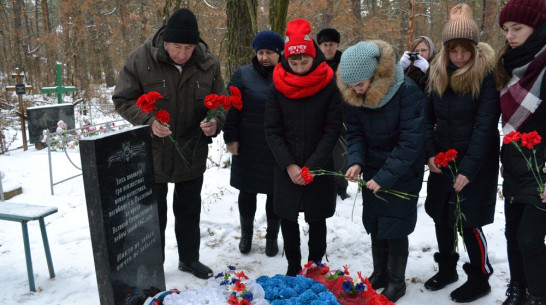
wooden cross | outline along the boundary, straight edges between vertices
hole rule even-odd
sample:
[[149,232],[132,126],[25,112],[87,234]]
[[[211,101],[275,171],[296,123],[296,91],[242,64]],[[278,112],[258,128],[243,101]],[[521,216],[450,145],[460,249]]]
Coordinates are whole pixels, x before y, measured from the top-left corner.
[[21,128],[22,132],[23,148],[25,152],[28,148],[27,145],[26,131],[25,122],[25,109],[23,103],[22,95],[26,93],[26,89],[32,89],[32,86],[27,85],[23,84],[24,75],[19,68],[15,68],[16,73],[12,74],[12,78],[16,78],[16,86],[7,86],[5,91],[15,91],[18,96],[19,110],[18,114],[21,120]]
[[61,64],[57,62],[56,66],[56,70],[57,86],[55,87],[43,87],[42,89],[42,93],[56,93],[57,95],[58,100],[58,104],[62,104],[62,94],[69,92],[75,92],[77,87],[71,86],[62,87],[62,79]]

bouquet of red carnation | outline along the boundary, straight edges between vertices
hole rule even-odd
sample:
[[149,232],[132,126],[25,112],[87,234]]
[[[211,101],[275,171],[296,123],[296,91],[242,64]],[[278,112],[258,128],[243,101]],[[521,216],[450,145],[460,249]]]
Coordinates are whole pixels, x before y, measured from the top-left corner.
[[[445,152],[441,152],[436,155],[434,159],[434,163],[439,166],[450,170],[454,185],[458,174],[458,169],[456,165],[456,160],[458,152],[454,149],[450,149]],[[458,235],[457,231],[459,231],[462,237],[464,237],[463,226],[463,221],[467,220],[461,209],[462,196],[456,191],[455,208],[454,214],[455,221],[454,228],[455,230],[454,235],[455,233],[454,252],[457,248],[458,251]],[[463,240],[463,246],[464,244],[464,238]]]
[[[503,143],[507,145],[512,143],[516,148],[522,155],[524,158],[527,166],[534,178],[538,185],[537,189],[539,193],[539,197],[544,195],[545,187],[544,183],[542,179],[542,173],[546,173],[546,169],[543,164],[538,164],[536,156],[536,151],[535,146],[541,143],[542,137],[535,131],[527,133],[521,133],[516,131],[512,131],[503,138]],[[522,146],[532,151],[532,157],[527,157],[527,156],[522,149]],[[541,210],[546,211],[546,210],[537,206],[537,208]],[[521,146],[519,143],[521,140]]]
[[239,110],[243,109],[242,108],[242,96],[240,91],[237,87],[231,86],[229,87],[231,96],[227,96],[214,94],[210,94],[206,96],[204,100],[204,104],[209,110],[206,117],[205,122],[209,122],[212,118],[216,118],[221,112],[229,110],[232,106]]
[[[155,91],[152,91],[147,93],[143,94],[138,98],[136,102],[136,106],[144,113],[153,113],[156,120],[162,125],[170,128],[168,122],[170,121],[170,117],[169,113],[165,110],[157,110],[156,105],[157,100],[163,98],[161,94]],[[174,145],[183,161],[186,166],[190,166],[190,164],[184,155],[178,143],[170,133],[169,138]]]

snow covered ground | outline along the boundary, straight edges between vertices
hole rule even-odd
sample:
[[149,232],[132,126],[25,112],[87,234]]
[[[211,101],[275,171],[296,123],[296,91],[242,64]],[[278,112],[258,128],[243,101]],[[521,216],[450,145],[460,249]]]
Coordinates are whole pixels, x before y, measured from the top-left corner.
[[[39,151],[32,146],[25,152],[21,149],[12,151],[7,155],[0,155],[0,170],[5,173],[4,185],[21,185],[24,193],[9,200],[15,203],[28,203],[58,207],[59,212],[45,218],[56,277],[50,280],[42,244],[38,222],[34,221],[29,223],[30,242],[37,292],[29,292],[20,223],[0,221],[0,303],[25,305],[60,304],[99,305],[99,299],[94,268],[82,176],[54,186],[54,197],[50,193],[47,149]],[[237,200],[238,191],[229,185],[230,168],[217,167],[230,157],[225,150],[220,136],[211,146],[210,167],[205,174],[202,196],[201,229],[201,261],[211,267],[215,273],[225,270],[229,263],[253,277],[263,275],[284,274],[287,266],[286,259],[280,254],[272,258],[265,256],[265,197],[260,194],[252,251],[246,256],[237,251],[240,234]],[[455,304],[449,298],[449,293],[467,280],[461,265],[469,259],[462,249],[458,269],[460,278],[458,282],[436,292],[427,291],[423,286],[424,282],[435,273],[437,267],[433,261],[433,254],[437,249],[433,222],[425,213],[423,205],[426,188],[425,184],[419,201],[417,229],[410,236],[410,255],[406,272],[407,294],[396,303],[400,305],[419,304]],[[364,230],[361,221],[362,203],[355,184],[350,184],[349,194],[352,198],[342,201],[338,198],[336,214],[328,220],[328,264],[333,268],[348,264],[351,272],[361,271],[367,276],[373,271],[369,237]],[[490,279],[492,293],[471,304],[479,305],[502,304],[509,277],[504,229],[503,201],[498,199],[494,224],[483,227],[488,241],[489,256],[495,272]],[[170,211],[166,239],[166,260],[164,266],[167,288],[187,289],[205,285],[206,281],[198,279],[177,269],[178,262],[172,210]],[[58,181],[77,174],[78,170],[71,165],[63,152],[54,152],[53,156],[54,180]],[[300,220],[302,235],[302,257],[307,258],[307,225]],[[78,150],[69,150],[68,155],[76,164],[80,162]],[[282,237],[278,242],[282,249]]]

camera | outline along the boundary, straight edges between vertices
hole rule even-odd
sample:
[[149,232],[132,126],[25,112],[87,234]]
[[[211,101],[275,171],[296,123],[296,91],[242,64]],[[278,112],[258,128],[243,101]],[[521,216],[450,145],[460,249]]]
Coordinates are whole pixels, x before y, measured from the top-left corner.
[[417,60],[418,58],[419,52],[409,52],[408,55],[410,60],[413,61]]

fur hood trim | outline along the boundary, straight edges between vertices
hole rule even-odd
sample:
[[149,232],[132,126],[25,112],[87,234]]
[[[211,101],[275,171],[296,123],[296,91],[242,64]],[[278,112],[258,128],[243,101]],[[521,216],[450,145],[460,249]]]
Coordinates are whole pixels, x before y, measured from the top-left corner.
[[[450,77],[449,83],[451,88],[455,93],[460,94],[464,94],[472,91],[472,82],[478,82],[478,84],[481,84],[485,77],[494,69],[495,61],[495,52],[489,44],[481,42],[477,45],[478,52],[477,53],[478,59],[474,68],[456,76],[454,72]],[[472,70],[476,71],[475,72],[474,76]]]
[[396,74],[397,59],[392,46],[384,41],[378,40],[367,41],[377,45],[381,54],[373,79],[365,95],[360,95],[358,94],[346,84],[344,84],[338,74],[336,78],[338,87],[343,97],[344,101],[350,105],[360,107],[365,105],[371,108],[375,108],[379,106],[383,98],[386,95],[394,81]]

